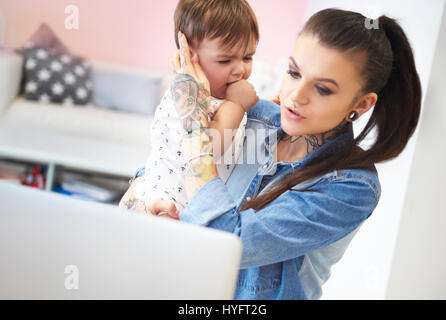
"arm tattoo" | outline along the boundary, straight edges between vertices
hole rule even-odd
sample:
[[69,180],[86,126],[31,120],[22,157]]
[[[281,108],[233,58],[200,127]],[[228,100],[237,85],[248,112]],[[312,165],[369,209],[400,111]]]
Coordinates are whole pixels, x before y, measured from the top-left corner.
[[[204,153],[208,153],[212,154],[212,147],[208,125],[207,111],[210,100],[210,95],[208,91],[192,77],[186,74],[176,74],[175,78],[171,86],[171,91],[174,103],[178,114],[182,122],[184,130],[188,133],[183,140],[183,144],[186,157],[190,158],[197,154]],[[199,188],[208,181],[217,176],[215,164],[212,155],[207,155],[193,160],[187,163],[186,179],[186,183],[188,199],[190,200]]]
[[205,89],[203,85],[198,84],[191,76],[184,74],[176,74],[175,78],[171,86],[171,93],[178,115],[182,121],[183,127],[188,134],[193,133],[192,126],[197,125],[199,126],[200,130],[208,127],[207,118],[207,110],[209,102],[209,92]]

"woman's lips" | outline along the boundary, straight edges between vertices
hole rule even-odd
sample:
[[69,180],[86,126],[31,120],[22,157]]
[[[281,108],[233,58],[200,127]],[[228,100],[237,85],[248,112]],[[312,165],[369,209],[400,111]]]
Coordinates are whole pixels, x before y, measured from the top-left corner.
[[306,119],[305,117],[301,115],[297,112],[290,108],[286,107],[284,107],[285,109],[286,116],[291,119],[296,120],[301,120]]

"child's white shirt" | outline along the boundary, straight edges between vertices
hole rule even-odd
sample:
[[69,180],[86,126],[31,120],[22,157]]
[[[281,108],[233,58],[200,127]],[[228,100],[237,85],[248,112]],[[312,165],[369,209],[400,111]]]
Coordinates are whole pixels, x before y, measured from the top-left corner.
[[[137,199],[160,199],[172,201],[180,211],[188,204],[185,183],[185,169],[183,165],[186,160],[183,153],[181,142],[185,133],[173,102],[170,89],[167,89],[160,103],[156,109],[151,129],[151,151],[146,163],[145,169],[145,173],[140,181],[135,188],[134,195]],[[247,119],[247,115],[245,113],[231,145],[216,164],[217,170],[220,177],[225,183],[230,175],[241,152],[245,136],[245,130]],[[213,116],[224,100],[215,99],[211,97],[211,100],[208,112],[208,120],[212,119]]]

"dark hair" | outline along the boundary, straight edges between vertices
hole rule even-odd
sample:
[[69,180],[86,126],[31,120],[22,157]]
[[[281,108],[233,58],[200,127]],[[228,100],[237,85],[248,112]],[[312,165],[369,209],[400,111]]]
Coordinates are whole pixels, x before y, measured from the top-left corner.
[[[369,120],[360,134],[354,139],[345,143],[340,150],[329,152],[327,156],[322,159],[316,159],[302,169],[290,173],[273,186],[271,190],[245,203],[243,209],[253,208],[257,210],[265,206],[282,194],[302,182],[335,170],[360,168],[367,169],[378,163],[393,159],[399,155],[416,129],[420,113],[421,103],[421,85],[415,64],[411,46],[403,30],[395,20],[383,15],[378,18],[378,29],[370,28],[370,21],[359,13],[335,9],[327,9],[314,14],[307,22],[300,33],[317,37],[321,44],[348,54],[363,54],[365,58],[361,68],[362,81],[362,93],[374,92],[379,96]],[[361,149],[359,144],[375,126],[377,130],[376,139],[371,147],[365,150]]]
[[252,39],[259,42],[259,31],[256,16],[246,0],[180,0],[177,5],[174,15],[175,29],[174,35],[177,48],[179,48],[177,33],[180,31],[185,34],[186,38],[190,41],[199,43],[206,38],[213,39],[221,37],[223,45],[229,47],[233,47],[239,44],[245,44],[247,47]]

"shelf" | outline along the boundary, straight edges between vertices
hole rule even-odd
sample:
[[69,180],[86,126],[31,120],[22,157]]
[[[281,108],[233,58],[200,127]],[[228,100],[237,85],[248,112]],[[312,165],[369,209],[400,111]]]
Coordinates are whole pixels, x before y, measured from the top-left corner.
[[40,170],[43,183],[42,190],[50,191],[67,195],[86,200],[106,203],[117,204],[129,186],[127,178],[110,175],[77,171],[57,165],[42,165],[41,163],[25,162],[4,158],[0,158],[0,181],[7,181],[14,184],[21,185],[33,170],[36,165],[40,166]]
[[51,191],[57,192],[86,200],[108,203],[112,203],[117,204],[128,188],[128,179],[124,178],[119,178],[103,175],[86,173],[82,173],[61,167],[55,167],[53,184]]
[[144,148],[140,146],[130,146],[109,141],[89,138],[64,134],[57,134],[40,130],[25,131],[18,128],[4,126],[0,126],[0,157],[6,157],[25,161],[58,165],[77,170],[107,174],[125,177],[131,177],[138,168],[144,165],[148,155],[150,147]]
[[[46,132],[42,130],[24,130],[17,128],[0,125],[0,162],[20,163],[31,169],[35,164],[44,166],[46,182],[45,190],[50,191],[60,187],[64,180],[69,176],[74,186],[73,176],[77,176],[79,181],[77,185],[84,183],[96,184],[101,187],[110,186],[110,190],[114,191],[117,196],[109,200],[116,204],[128,187],[128,181],[139,168],[144,165],[150,149],[137,146],[130,146],[112,142],[71,135]],[[97,199],[104,199],[99,195]],[[88,185],[84,185],[87,190]]]
[[[40,189],[45,189],[45,181],[47,176],[48,166],[44,164],[38,163],[33,163],[14,160],[4,158],[0,158],[0,180],[20,185],[26,182],[30,183],[34,180],[37,184],[37,186],[41,185]],[[38,179],[32,179],[33,175],[32,174],[37,165],[39,171],[39,175]]]

